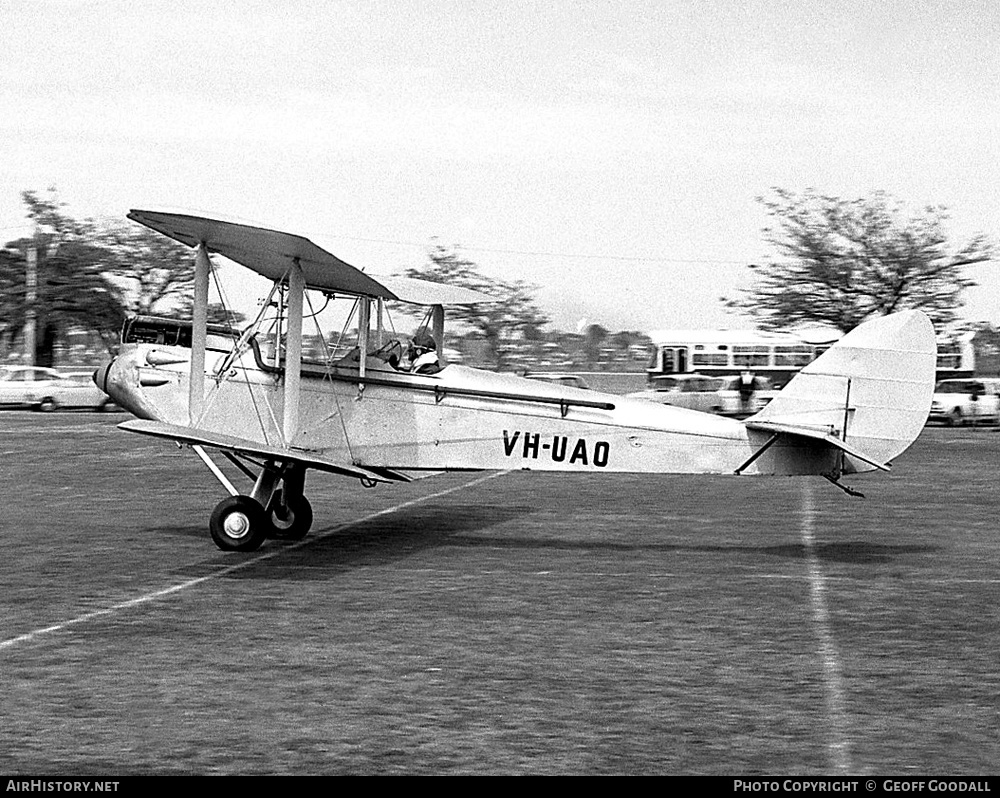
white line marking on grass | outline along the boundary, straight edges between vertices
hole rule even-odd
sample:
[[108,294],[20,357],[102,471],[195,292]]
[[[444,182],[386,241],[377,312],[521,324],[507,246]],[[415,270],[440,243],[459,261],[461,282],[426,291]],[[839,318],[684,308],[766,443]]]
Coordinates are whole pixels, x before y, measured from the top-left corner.
[[36,434],[57,433],[61,435],[74,434],[95,434],[103,432],[109,428],[107,423],[90,422],[85,424],[73,425],[44,424],[11,428],[5,431],[7,435],[26,433]]
[[[904,578],[890,580],[883,577],[881,581],[890,585],[899,585],[903,587],[908,587],[915,584],[926,585],[958,585],[962,584],[979,585],[993,585],[1000,584],[1000,579],[996,578],[924,578],[918,575],[908,575]],[[809,579],[808,576],[781,574],[750,573],[744,576],[745,580],[756,579],[768,579],[796,581]],[[869,584],[876,580],[870,578],[846,576],[824,576],[824,582],[844,582]]]
[[205,582],[255,565],[289,551],[293,551],[352,527],[424,502],[475,486],[511,472],[502,471],[490,473],[477,479],[396,505],[338,525],[320,534],[289,546],[267,552],[204,576],[192,579],[124,601],[117,603],[105,608],[85,613],[71,619],[32,631],[15,637],[0,641],[0,651],[25,643],[31,642],[42,636],[64,630],[70,627],[164,598]]
[[[590,571],[562,568],[557,571],[539,571],[526,566],[521,568],[485,569],[472,572],[460,565],[450,566],[393,567],[394,573],[407,574],[433,574],[444,575],[451,574],[460,579],[476,579],[487,576],[512,576],[534,577],[555,574],[568,574],[578,577],[587,577],[632,580],[643,578],[651,580],[678,580],[691,578],[690,572],[656,572],[648,573],[638,569],[630,571]],[[1000,579],[922,579],[908,578],[898,583],[905,588],[914,584],[928,585],[979,584],[993,585],[1000,584]],[[801,582],[810,582],[813,577],[808,574],[772,574],[751,572],[741,575],[742,582],[756,579]],[[870,584],[872,580],[855,577],[823,575],[824,584],[836,582]],[[317,566],[303,564],[295,566],[298,571],[317,571],[328,570],[328,566]],[[511,547],[482,545],[476,548],[486,551],[506,551]],[[714,592],[717,588],[705,585],[704,590]],[[442,547],[448,547],[448,543],[441,543]],[[683,589],[688,589],[690,584],[685,584]]]
[[850,754],[849,721],[845,706],[845,696],[842,675],[836,645],[831,631],[825,593],[825,581],[816,552],[814,538],[814,523],[816,515],[814,500],[813,485],[805,482],[803,489],[802,540],[805,551],[813,619],[819,643],[819,651],[823,668],[827,709],[830,725],[830,738],[829,745],[833,769],[840,773],[853,773]]

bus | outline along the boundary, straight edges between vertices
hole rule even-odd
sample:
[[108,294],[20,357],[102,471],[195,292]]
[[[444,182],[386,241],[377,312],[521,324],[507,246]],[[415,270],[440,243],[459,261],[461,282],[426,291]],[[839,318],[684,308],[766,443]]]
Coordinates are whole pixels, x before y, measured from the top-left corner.
[[[651,332],[652,354],[646,372],[649,384],[663,375],[693,373],[714,376],[749,374],[768,378],[775,388],[783,387],[799,370],[810,363],[842,337],[841,331],[828,328],[807,328],[799,332],[770,332],[751,330],[668,330]],[[937,379],[972,377],[975,367],[975,357],[972,344],[973,332],[956,337],[938,337]]]

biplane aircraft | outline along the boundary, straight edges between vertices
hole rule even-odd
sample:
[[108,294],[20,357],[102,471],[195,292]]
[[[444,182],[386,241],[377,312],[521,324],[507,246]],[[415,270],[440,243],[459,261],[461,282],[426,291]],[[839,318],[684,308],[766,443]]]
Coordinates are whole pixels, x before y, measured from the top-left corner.
[[[195,249],[194,319],[169,329],[139,321],[127,326],[119,356],[94,374],[98,385],[139,419],[120,424],[122,429],[191,446],[230,495],[212,511],[208,529],[219,548],[229,551],[254,551],[268,538],[300,539],[309,531],[313,514],[304,491],[309,468],[353,478],[368,487],[450,470],[525,470],[619,473],[767,475],[820,475],[852,494],[856,492],[838,482],[842,475],[883,469],[916,439],[928,416],[934,384],[936,349],[933,327],[922,312],[906,311],[863,323],[800,373],[761,411],[743,421],[447,363],[435,373],[414,373],[399,360],[401,344],[384,329],[383,312],[386,300],[427,305],[430,333],[441,348],[446,306],[490,300],[480,294],[454,286],[366,274],[298,235],[181,214],[133,210],[128,217]],[[270,278],[273,287],[257,319],[240,332],[206,323],[212,252]],[[356,346],[346,354],[334,350],[318,358],[303,358],[303,319],[314,315],[310,291],[352,301],[358,323]],[[218,451],[254,482],[248,493],[237,489],[205,450]]]

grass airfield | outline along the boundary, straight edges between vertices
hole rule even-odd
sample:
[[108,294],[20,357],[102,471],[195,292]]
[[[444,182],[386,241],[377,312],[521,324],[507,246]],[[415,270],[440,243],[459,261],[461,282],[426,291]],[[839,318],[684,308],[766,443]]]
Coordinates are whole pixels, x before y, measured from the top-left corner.
[[0,569],[0,772],[50,775],[454,773],[986,775],[996,771],[1000,574],[1000,431],[928,428],[890,473],[844,479],[868,498],[851,498],[822,480],[611,475],[457,474],[368,490],[351,480],[311,472],[306,486],[316,514],[312,534],[301,544],[270,542],[254,554],[223,554],[208,537],[207,517],[224,491],[192,452],[115,430],[121,415],[0,413],[2,469],[7,484]]

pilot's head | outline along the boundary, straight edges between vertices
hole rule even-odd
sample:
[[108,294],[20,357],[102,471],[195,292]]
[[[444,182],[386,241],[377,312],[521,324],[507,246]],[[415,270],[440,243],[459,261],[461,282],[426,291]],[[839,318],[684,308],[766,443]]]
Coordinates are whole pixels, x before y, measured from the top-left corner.
[[419,356],[428,352],[436,350],[436,344],[434,339],[430,334],[425,331],[420,331],[414,337],[411,342],[410,349],[414,356]]

